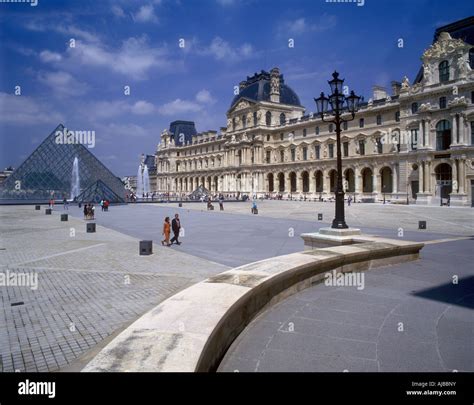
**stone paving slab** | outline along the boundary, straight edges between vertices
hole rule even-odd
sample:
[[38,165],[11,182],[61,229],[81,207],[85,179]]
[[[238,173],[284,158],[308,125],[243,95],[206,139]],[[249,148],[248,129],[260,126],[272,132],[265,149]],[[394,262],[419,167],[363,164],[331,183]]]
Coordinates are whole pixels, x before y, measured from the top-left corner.
[[[64,368],[86,352],[163,300],[181,290],[211,275],[224,271],[228,267],[154,244],[154,254],[150,256],[138,256],[138,239],[100,226],[95,234],[85,233],[85,221],[70,216],[68,222],[60,222],[59,215],[63,210],[55,209],[52,216],[46,216],[43,211],[35,211],[34,206],[0,207],[0,249],[0,272],[32,272],[38,275],[38,290],[27,287],[0,286],[0,372],[23,371],[54,371]],[[70,237],[70,227],[75,229],[75,237]],[[10,305],[23,300],[24,305]]]

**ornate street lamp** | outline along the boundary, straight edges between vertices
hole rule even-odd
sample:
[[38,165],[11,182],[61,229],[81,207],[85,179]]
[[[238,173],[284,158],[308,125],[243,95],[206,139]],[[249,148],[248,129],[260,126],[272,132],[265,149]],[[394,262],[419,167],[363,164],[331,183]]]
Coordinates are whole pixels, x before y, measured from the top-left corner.
[[[358,110],[361,97],[355,95],[354,91],[351,91],[349,96],[345,96],[343,92],[343,87],[344,79],[339,79],[339,73],[335,71],[333,74],[333,79],[328,82],[330,86],[332,94],[327,97],[322,92],[319,98],[315,99],[317,110],[323,122],[334,123],[336,128],[337,144],[337,176],[335,217],[332,224],[332,228],[339,229],[346,229],[348,227],[345,221],[344,206],[344,194],[342,176],[341,139],[340,140],[341,128],[341,123],[354,120],[355,114]],[[341,117],[348,114],[351,118]],[[331,117],[332,119],[325,118],[325,115]],[[330,110],[327,108],[331,106]]]

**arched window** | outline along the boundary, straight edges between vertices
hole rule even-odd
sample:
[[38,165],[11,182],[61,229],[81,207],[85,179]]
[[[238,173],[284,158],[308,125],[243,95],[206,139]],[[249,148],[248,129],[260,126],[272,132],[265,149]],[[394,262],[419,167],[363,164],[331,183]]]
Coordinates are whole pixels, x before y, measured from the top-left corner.
[[266,125],[269,126],[271,125],[271,112],[269,111],[268,110],[265,117],[266,119]]
[[440,82],[444,82],[449,81],[449,65],[448,61],[445,60],[440,63],[438,69],[439,67],[439,80]]
[[[286,120],[286,117],[284,113],[281,113],[280,116],[280,125],[281,125],[285,124]],[[268,122],[267,125],[269,125]]]

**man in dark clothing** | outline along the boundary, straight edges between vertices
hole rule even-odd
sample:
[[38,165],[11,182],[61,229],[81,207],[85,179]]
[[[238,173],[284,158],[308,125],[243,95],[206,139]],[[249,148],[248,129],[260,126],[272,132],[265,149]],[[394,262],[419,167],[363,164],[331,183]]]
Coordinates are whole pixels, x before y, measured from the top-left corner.
[[175,218],[172,221],[172,225],[171,223],[173,233],[174,235],[170,242],[172,245],[175,240],[176,242],[176,244],[180,245],[181,243],[178,239],[181,227],[179,216],[178,214],[175,214]]

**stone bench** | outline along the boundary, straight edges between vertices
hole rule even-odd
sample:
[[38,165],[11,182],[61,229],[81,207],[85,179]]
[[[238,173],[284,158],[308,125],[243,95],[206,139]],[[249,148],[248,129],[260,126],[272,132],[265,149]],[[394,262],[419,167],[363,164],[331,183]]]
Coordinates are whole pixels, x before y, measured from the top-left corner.
[[381,265],[416,260],[424,244],[374,237],[374,241],[312,250],[272,258],[238,267],[209,278],[182,291],[164,301],[137,320],[102,349],[82,371],[95,372],[137,371],[142,372],[192,372],[215,371],[233,341],[259,312],[285,298],[324,279],[326,272],[334,270],[340,272],[365,271]]

